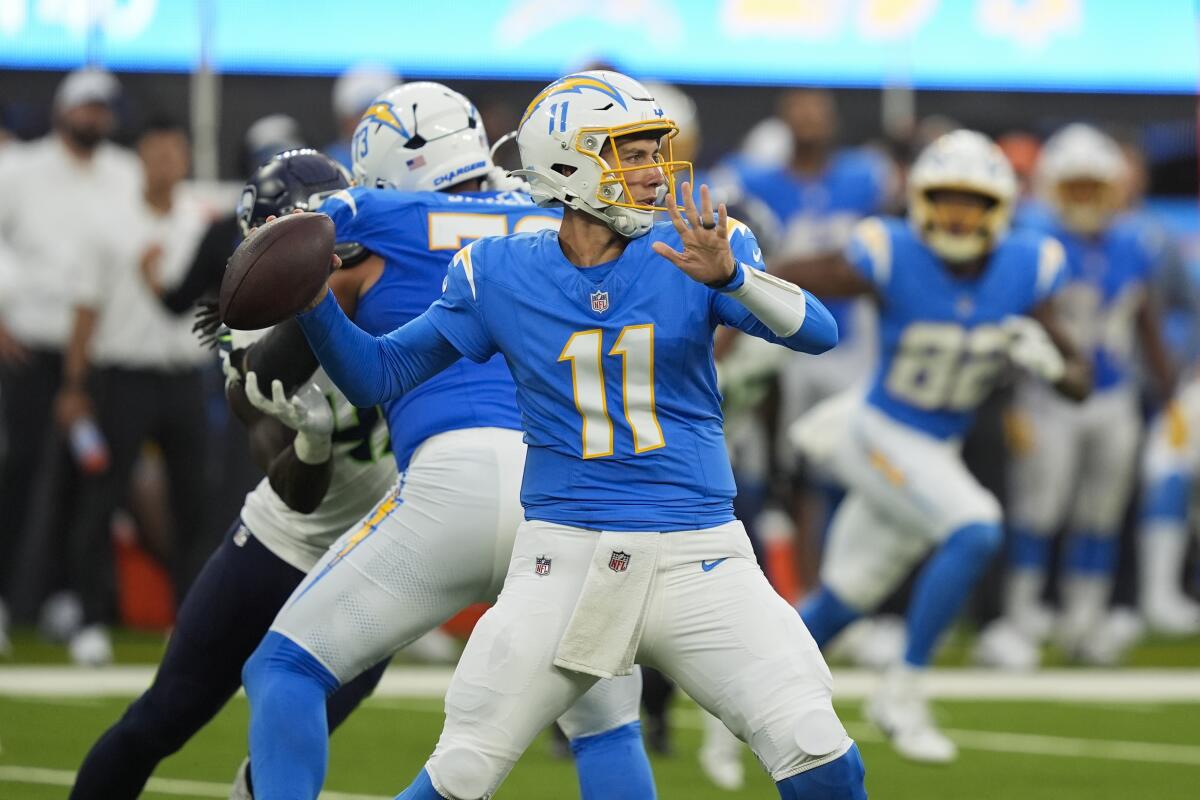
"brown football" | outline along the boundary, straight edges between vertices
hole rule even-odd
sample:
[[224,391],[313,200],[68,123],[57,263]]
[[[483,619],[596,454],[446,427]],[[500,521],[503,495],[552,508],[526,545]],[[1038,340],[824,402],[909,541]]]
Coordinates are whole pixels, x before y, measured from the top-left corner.
[[222,322],[236,330],[256,330],[274,325],[297,313],[311,301],[328,277],[335,238],[334,224],[327,215],[313,212],[288,214],[264,225],[238,247],[227,264],[220,291],[219,310]]

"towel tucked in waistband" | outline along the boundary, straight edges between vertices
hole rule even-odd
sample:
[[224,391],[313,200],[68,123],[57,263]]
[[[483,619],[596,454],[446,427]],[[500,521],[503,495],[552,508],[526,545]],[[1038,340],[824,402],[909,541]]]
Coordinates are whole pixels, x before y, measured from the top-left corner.
[[601,532],[579,599],[558,647],[554,664],[561,668],[606,678],[631,674],[645,621],[651,587],[657,566],[661,536],[653,533]]

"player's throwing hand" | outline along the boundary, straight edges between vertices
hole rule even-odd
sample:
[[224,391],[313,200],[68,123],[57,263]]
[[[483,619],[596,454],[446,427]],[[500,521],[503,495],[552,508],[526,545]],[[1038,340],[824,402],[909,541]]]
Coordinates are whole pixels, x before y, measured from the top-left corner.
[[685,221],[673,196],[668,194],[666,201],[667,212],[682,241],[684,250],[680,253],[664,242],[655,242],[652,246],[654,252],[667,259],[695,281],[709,285],[720,286],[731,280],[736,273],[737,266],[729,245],[727,211],[724,202],[717,206],[717,220],[713,221],[714,212],[708,187],[703,183],[700,188],[701,208],[698,212],[692,196],[692,185],[686,181],[679,188],[684,200]]

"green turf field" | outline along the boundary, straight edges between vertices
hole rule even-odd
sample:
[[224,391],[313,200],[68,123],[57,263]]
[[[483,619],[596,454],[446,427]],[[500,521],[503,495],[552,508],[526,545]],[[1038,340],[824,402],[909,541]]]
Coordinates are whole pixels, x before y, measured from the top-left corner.
[[[1002,800],[1155,798],[1159,800],[1194,798],[1200,782],[1200,704],[1104,705],[954,701],[938,703],[939,715],[965,746],[959,763],[949,768],[913,766],[897,758],[859,718],[857,706],[842,705],[839,710],[862,746],[872,798],[966,798]],[[38,800],[63,797],[69,776],[94,738],[122,711],[126,701],[110,699],[24,699],[0,698],[0,798]],[[390,798],[417,772],[435,740],[441,723],[440,701],[386,698],[369,701],[333,739],[328,787],[332,791]],[[218,797],[241,757],[247,714],[246,704],[240,697],[180,753],[163,764],[156,775],[168,783],[145,797]],[[740,793],[725,793],[708,786],[693,763],[700,738],[695,710],[685,705],[677,709],[677,756],[653,761],[662,798],[774,798],[770,782],[747,754],[748,786]],[[501,797],[553,800],[577,797],[570,763],[553,757],[547,738],[536,743],[505,784]],[[1035,750],[1046,744],[1046,754],[999,751],[1003,749]],[[29,768],[51,771],[31,773],[37,782],[23,783],[13,779],[29,779]],[[202,782],[198,786],[178,785],[180,780]],[[1162,749],[1146,746],[1155,742],[1170,745]]]
[[[940,720],[963,749],[959,762],[949,767],[925,767],[900,761],[861,718],[858,702],[839,703],[839,712],[863,749],[871,798],[906,800],[937,798],[976,800],[1130,800],[1183,800],[1200,796],[1200,672],[1177,673],[1198,681],[1195,702],[1134,702],[1117,686],[1111,701],[1101,697],[1099,702],[943,700],[934,705]],[[0,800],[35,800],[64,797],[74,769],[98,734],[122,712],[128,698],[0,696]],[[393,797],[414,775],[433,746],[441,724],[441,701],[427,697],[388,696],[370,700],[333,738],[327,796],[344,800]],[[180,753],[162,764],[145,798],[222,797],[244,750],[247,707],[240,697]],[[653,759],[660,798],[776,798],[771,783],[746,752],[747,788],[735,794],[709,787],[696,767],[700,722],[697,709],[685,700],[674,709],[676,756]],[[530,750],[501,790],[500,798],[554,800],[577,797],[571,764],[553,756],[549,739],[543,737]],[[1200,666],[1200,641],[1182,644],[1153,643],[1135,655],[1135,660],[1169,666]],[[123,661],[151,660],[162,639],[123,636],[118,650]],[[23,662],[56,659],[53,652],[18,640]]]

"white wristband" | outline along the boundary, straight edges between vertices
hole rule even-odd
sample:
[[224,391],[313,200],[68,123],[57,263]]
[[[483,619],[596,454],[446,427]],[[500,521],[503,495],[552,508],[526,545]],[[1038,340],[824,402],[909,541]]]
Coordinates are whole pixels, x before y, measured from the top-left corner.
[[298,459],[305,464],[314,465],[321,464],[330,459],[332,450],[332,441],[330,436],[325,434],[316,434],[298,431],[292,444]]
[[743,273],[743,284],[726,295],[737,300],[779,337],[786,338],[795,334],[803,324],[806,313],[806,296],[803,290],[794,284],[739,262],[738,267]]

